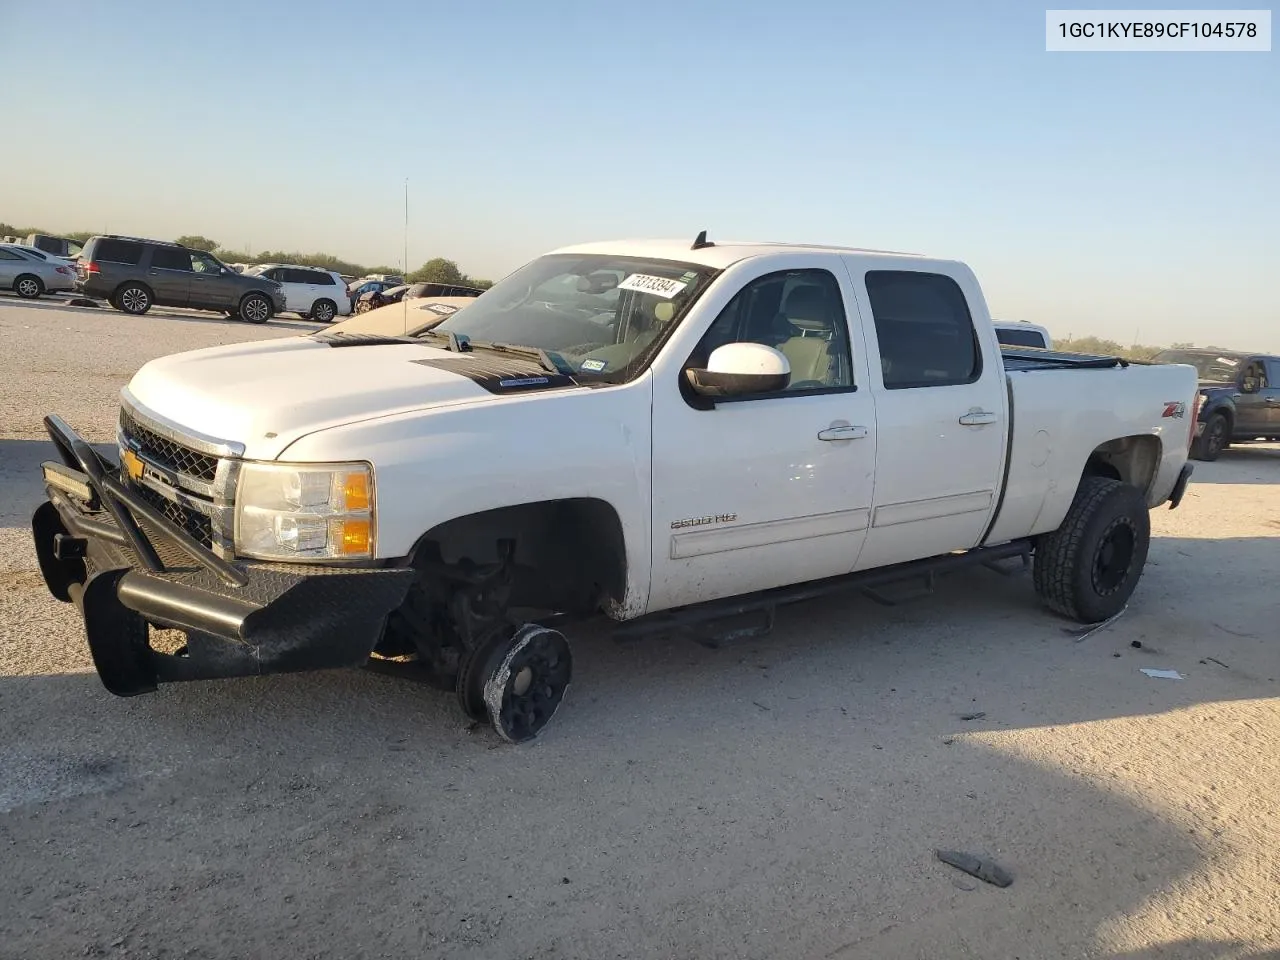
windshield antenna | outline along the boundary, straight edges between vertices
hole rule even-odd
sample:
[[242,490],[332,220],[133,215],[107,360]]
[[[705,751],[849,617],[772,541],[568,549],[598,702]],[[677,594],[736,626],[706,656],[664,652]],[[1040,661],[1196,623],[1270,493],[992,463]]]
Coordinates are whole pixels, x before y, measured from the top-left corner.
[[707,230],[702,230],[697,236],[690,249],[695,250],[715,246],[712,242],[707,240]]

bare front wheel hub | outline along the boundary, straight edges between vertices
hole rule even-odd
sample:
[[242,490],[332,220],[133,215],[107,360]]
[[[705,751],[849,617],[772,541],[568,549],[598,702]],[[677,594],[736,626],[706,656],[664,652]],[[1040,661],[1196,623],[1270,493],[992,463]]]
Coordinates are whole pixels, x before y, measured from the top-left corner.
[[489,644],[483,661],[473,673],[472,684],[482,684],[482,695],[489,719],[497,733],[508,742],[519,743],[534,739],[553,717],[564,697],[572,678],[572,656],[567,639],[559,631],[536,624],[524,624],[507,641]]

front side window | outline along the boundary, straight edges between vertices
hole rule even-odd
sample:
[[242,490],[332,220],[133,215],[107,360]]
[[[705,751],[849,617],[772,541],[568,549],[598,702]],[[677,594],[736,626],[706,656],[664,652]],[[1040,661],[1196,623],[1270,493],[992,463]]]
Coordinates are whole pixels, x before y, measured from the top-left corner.
[[847,320],[838,283],[832,273],[818,268],[777,272],[749,282],[720,312],[690,359],[689,366],[703,367],[715,349],[733,342],[755,342],[776,348],[787,357],[791,370],[787,391],[827,390],[854,387]]
[[869,271],[864,276],[879,345],[883,382],[886,389],[898,389],[965,384],[975,382],[981,374],[982,364],[976,333],[964,294],[954,279],[945,275],[912,271]]
[[23,257],[12,251],[4,248],[0,248],[0,260],[23,260]]
[[477,341],[515,345],[546,351],[556,365],[577,377],[621,383],[637,375],[715,275],[714,268],[685,262],[594,254],[557,254],[540,257],[501,281],[442,323],[421,325],[410,334],[447,333]]
[[219,274],[222,268],[220,263],[210,256],[206,254],[194,252],[190,254],[190,267],[195,273],[206,274]]

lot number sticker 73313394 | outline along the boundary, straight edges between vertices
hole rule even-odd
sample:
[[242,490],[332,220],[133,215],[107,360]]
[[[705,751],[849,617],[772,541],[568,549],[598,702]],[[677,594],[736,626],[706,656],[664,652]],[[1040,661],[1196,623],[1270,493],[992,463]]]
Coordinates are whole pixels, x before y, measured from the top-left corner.
[[645,274],[632,274],[617,285],[617,289],[633,291],[652,294],[666,299],[670,299],[682,291],[688,284],[684,281],[671,279]]

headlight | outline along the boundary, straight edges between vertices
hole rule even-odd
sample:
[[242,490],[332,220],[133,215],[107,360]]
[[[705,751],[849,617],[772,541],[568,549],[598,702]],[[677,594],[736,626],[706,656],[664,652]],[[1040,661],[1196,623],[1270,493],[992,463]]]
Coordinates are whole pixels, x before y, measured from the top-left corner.
[[370,559],[375,555],[376,525],[373,476],[367,463],[301,464],[244,462],[240,472],[235,501],[234,530],[235,551],[239,555],[261,559],[291,561],[338,559]]

